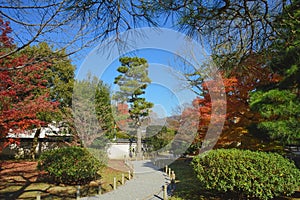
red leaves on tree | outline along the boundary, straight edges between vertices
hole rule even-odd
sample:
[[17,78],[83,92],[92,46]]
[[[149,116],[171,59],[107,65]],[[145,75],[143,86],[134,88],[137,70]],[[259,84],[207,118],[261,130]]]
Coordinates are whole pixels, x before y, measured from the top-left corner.
[[[21,53],[21,54],[10,56],[0,60],[0,128],[1,138],[5,138],[10,130],[15,133],[19,133],[27,129],[31,129],[37,127],[45,126],[48,123],[39,118],[39,114],[45,112],[57,112],[58,102],[51,101],[47,87],[47,81],[44,75],[48,63],[44,62],[31,65],[27,63],[32,63],[27,56]],[[8,23],[4,23],[0,18],[0,26],[2,32],[0,36],[0,55],[5,54],[6,48],[12,48],[12,40],[7,35],[11,30],[8,25]],[[23,69],[7,70],[17,66],[26,65]]]
[[129,118],[129,109],[128,104],[124,103],[118,103],[117,106],[116,114],[115,118],[117,127],[122,130],[126,130],[127,127],[129,122],[132,121]]
[[0,29],[1,33],[0,38],[0,48],[7,47],[5,48],[12,47],[13,39],[8,36],[8,34],[12,32],[12,30],[9,25],[9,22],[4,22],[0,17]]
[[[225,124],[223,128],[223,133],[227,134],[226,131],[235,126],[240,126],[239,122],[244,125],[241,126],[249,125],[252,120],[257,120],[255,114],[251,113],[248,101],[249,102],[250,93],[259,87],[282,80],[280,76],[271,72],[268,67],[264,67],[264,59],[259,55],[251,55],[244,61],[243,65],[247,68],[246,70],[234,69],[228,74],[222,73],[223,89],[219,82],[213,80],[205,81],[202,85],[203,93],[203,97],[197,97],[193,102],[194,112],[200,112],[199,129],[199,140],[203,139],[210,124],[212,125],[217,124],[219,120],[226,118]],[[222,115],[218,111],[219,108],[223,108],[226,107],[226,116]],[[222,95],[221,90],[225,91],[225,98],[218,98],[218,95]],[[212,95],[214,95],[214,101],[212,105]],[[217,113],[213,117],[212,113]],[[217,109],[213,112],[212,109]],[[211,108],[213,104],[214,108]]]
[[123,114],[121,115],[125,115],[129,114],[129,109],[127,104],[123,103],[118,103],[117,105],[117,109],[118,113]]
[[226,95],[226,97],[230,96],[235,89],[237,85],[238,80],[235,78],[224,78],[222,84],[218,81],[212,80],[206,81],[202,84],[203,94],[202,98],[198,97],[193,100],[192,104],[194,108],[194,112],[198,112],[200,117],[199,118],[199,125],[198,123],[199,128],[198,133],[199,131],[199,136],[198,141],[204,138],[210,122],[212,126],[216,126],[220,124],[223,124],[224,118],[228,118],[231,113],[225,112],[228,106],[226,99],[223,95]]

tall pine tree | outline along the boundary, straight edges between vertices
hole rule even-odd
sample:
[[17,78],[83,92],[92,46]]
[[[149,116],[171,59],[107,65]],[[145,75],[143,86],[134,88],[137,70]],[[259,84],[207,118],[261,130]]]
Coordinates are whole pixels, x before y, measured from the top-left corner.
[[113,82],[119,86],[120,91],[116,92],[114,99],[122,103],[127,102],[129,105],[129,113],[131,118],[133,122],[133,125],[137,133],[137,148],[136,152],[139,159],[142,155],[142,148],[141,144],[142,134],[141,126],[143,121],[149,114],[150,110],[153,106],[153,103],[147,101],[142,95],[144,95],[148,84],[152,83],[148,75],[148,65],[147,61],[143,58],[133,57],[134,58],[128,57],[124,57],[120,58],[121,66],[116,70],[121,74],[115,78],[115,82]]
[[273,45],[271,49],[275,53],[270,67],[284,78],[277,84],[270,85],[254,92],[250,100],[252,109],[260,112],[260,113],[265,119],[257,127],[263,130],[273,139],[279,140],[283,144],[300,144],[300,74],[300,23],[299,19],[300,13],[300,1],[296,0],[280,15],[277,18],[275,25],[279,33],[279,37]]

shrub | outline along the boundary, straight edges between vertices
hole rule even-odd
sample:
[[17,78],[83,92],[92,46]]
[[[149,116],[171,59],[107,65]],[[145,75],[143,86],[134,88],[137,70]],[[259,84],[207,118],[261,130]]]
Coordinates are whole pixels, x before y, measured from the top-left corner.
[[49,175],[52,179],[58,183],[73,184],[86,183],[98,177],[97,173],[100,168],[105,165],[98,160],[86,149],[78,147],[66,147],[64,148],[56,149],[44,152],[40,157],[38,163],[38,170],[45,170]]
[[222,149],[209,151],[206,155],[198,156],[193,159],[193,167],[202,186],[206,189],[221,192],[230,192],[234,193],[240,197],[253,197],[261,199],[268,199],[282,195],[290,195],[299,188],[300,182],[299,183],[300,172],[293,163],[279,155],[274,153],[256,152],[247,150],[227,149],[229,150]]

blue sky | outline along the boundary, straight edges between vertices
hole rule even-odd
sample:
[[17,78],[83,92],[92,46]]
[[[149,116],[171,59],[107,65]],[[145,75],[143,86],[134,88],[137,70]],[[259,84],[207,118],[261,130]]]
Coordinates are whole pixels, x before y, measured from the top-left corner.
[[[87,55],[78,69],[76,79],[84,79],[88,73],[97,77],[112,87],[112,91],[117,90],[113,82],[118,73],[116,69],[120,66],[119,58],[125,56],[132,56],[143,57],[148,61],[149,67],[149,76],[152,82],[147,88],[145,96],[147,100],[155,104],[154,111],[161,117],[173,115],[174,111],[186,104],[190,104],[196,96],[193,92],[186,87],[188,83],[184,79],[182,70],[184,64],[182,60],[197,68],[204,62],[206,62],[209,58],[206,53],[205,48],[195,41],[186,40],[185,35],[181,33],[168,29],[162,29],[158,30],[152,28],[138,29],[123,33],[120,37],[122,37],[133,44],[120,52],[116,45],[111,45],[114,40],[112,38],[96,47]],[[136,37],[142,32],[143,37]]]
[[[126,40],[131,40],[138,43],[141,48],[137,50],[133,48],[129,52],[134,52],[134,56],[143,57],[149,62],[149,75],[152,80],[152,84],[150,84],[146,91],[146,96],[147,100],[155,104],[154,111],[158,112],[159,116],[163,117],[167,115],[172,115],[174,110],[178,110],[177,108],[183,104],[190,103],[197,96],[184,86],[188,84],[183,80],[182,73],[179,68],[184,64],[176,59],[176,55],[181,55],[180,50],[184,50],[185,46],[180,47],[184,39],[179,37],[175,34],[170,32],[163,32],[161,33],[151,30],[153,35],[146,33],[145,42],[141,38],[137,38],[134,34],[125,36]],[[120,64],[118,60],[123,55],[117,54],[120,52],[112,52],[114,59],[107,59],[97,51],[97,46],[94,49],[90,48],[86,49],[79,54],[71,56],[72,62],[76,67],[76,78],[82,78],[89,72],[98,77],[114,89],[113,80],[119,74],[115,71]],[[61,33],[66,37],[71,37],[66,33],[52,32],[50,37],[41,37],[40,40],[45,40],[47,43],[47,39],[58,40],[63,40]],[[14,27],[12,22],[13,29],[22,36],[20,37],[30,38],[29,34],[21,29]],[[172,27],[169,21],[168,23],[164,24],[164,27]],[[34,22],[35,18],[34,15],[30,14]],[[109,51],[108,48],[102,47],[102,50],[106,50]],[[201,55],[196,55],[197,59],[201,57]],[[111,53],[105,52],[106,55]],[[150,39],[146,40],[148,36]],[[127,55],[128,51],[124,54]],[[144,42],[145,44],[140,44]]]
[[[183,76],[182,72],[179,70],[178,65],[182,65],[184,64],[179,62],[177,56],[169,52],[157,49],[144,49],[134,53],[129,53],[128,57],[129,56],[136,56],[144,58],[148,61],[149,67],[149,76],[152,82],[147,88],[146,91],[145,98],[149,101],[154,103],[153,111],[157,113],[159,117],[164,117],[169,116],[173,114],[179,114],[175,113],[181,105],[190,103],[196,97],[195,94],[185,87],[186,83]],[[120,65],[119,59],[115,59],[108,67],[106,67],[102,74],[97,77],[108,84],[111,88],[113,93],[118,90],[117,86],[113,83],[115,77],[119,75],[117,69]],[[96,54],[87,59],[83,63],[83,67],[87,64],[93,66],[94,70],[93,71],[104,66],[102,66],[101,58],[97,59]]]

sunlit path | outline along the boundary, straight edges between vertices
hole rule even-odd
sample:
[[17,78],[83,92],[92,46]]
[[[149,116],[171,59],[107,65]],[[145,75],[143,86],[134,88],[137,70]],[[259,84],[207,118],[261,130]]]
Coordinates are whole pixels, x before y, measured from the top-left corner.
[[98,199],[105,200],[148,200],[162,199],[163,195],[162,188],[163,190],[163,185],[169,182],[168,178],[163,172],[159,171],[157,167],[152,164],[148,159],[144,161],[133,161],[132,163],[134,167],[134,176],[132,180],[126,182],[125,185],[118,187],[117,190],[113,191],[97,196],[89,197],[85,197],[81,199],[85,200],[94,200]]

